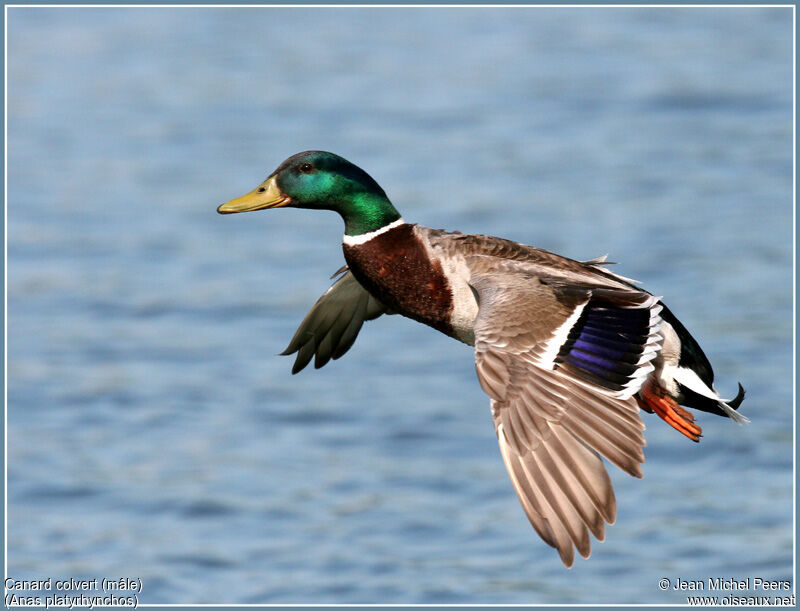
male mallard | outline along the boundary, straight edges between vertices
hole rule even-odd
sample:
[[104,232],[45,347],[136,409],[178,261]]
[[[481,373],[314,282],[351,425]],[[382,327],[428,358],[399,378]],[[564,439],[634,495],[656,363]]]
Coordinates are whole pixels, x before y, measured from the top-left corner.
[[343,355],[352,345],[364,321],[398,312],[474,347],[478,380],[489,397],[502,457],[525,512],[538,534],[558,551],[565,566],[572,566],[575,548],[584,558],[590,555],[589,531],[602,542],[606,523],[615,521],[616,500],[600,455],[635,477],[642,477],[644,436],[639,408],[658,416],[697,443],[702,433],[692,414],[678,404],[746,422],[736,411],[745,395],[741,384],[734,400],[724,401],[714,389],[712,367],[694,338],[658,298],[601,267],[605,258],[581,262],[497,237],[451,233],[406,223],[379,186],[366,172],[333,153],[309,150],[286,159],[257,189],[217,208],[223,214],[281,207],[323,209],[338,212],[344,220],[343,250],[346,263],[333,285],[322,295],[300,325],[284,354],[298,353],[292,373],[302,370],[314,355],[316,369]]

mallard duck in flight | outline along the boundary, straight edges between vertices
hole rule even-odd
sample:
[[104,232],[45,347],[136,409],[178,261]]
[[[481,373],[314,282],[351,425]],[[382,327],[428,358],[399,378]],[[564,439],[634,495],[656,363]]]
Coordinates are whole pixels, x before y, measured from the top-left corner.
[[329,151],[307,151],[288,158],[256,189],[217,208],[223,214],[283,207],[332,210],[344,219],[343,253],[347,265],[306,316],[283,354],[298,353],[292,373],[302,370],[314,356],[316,369],[341,356],[351,347],[364,321],[386,314],[402,314],[474,347],[477,376],[489,399],[501,453],[516,492],[533,527],[570,567],[576,550],[585,558],[590,554],[590,532],[602,542],[606,524],[615,520],[617,502],[601,456],[635,477],[642,477],[644,429],[639,410],[656,414],[689,439],[698,442],[702,432],[685,406],[746,423],[747,419],[736,411],[745,396],[741,383],[735,399],[723,400],[714,388],[712,367],[694,338],[658,298],[604,268],[605,258],[581,262],[498,237],[446,232],[405,222],[379,185],[365,171]]

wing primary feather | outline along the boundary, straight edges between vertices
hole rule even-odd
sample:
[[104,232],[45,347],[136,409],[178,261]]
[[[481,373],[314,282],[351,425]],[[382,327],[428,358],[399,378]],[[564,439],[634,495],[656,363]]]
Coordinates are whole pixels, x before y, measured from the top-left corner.
[[341,278],[331,287],[317,300],[299,326],[292,339],[282,355],[288,355],[294,353],[309,341],[314,342],[314,338],[326,316],[330,316],[333,307],[327,304],[327,299],[333,292],[342,278]]
[[497,428],[498,442],[501,454],[514,488],[528,518],[534,528],[543,540],[552,547],[557,548],[557,540],[555,534],[550,526],[536,500],[536,496],[531,488],[527,478],[522,470],[519,455],[513,452],[506,442],[502,423]]
[[[596,410],[585,407],[576,401],[575,416],[584,419],[589,427],[616,444],[622,448],[631,448],[629,454],[643,462],[644,458],[641,446],[644,440],[640,426],[631,426],[628,422],[618,420],[611,423],[600,415]],[[639,450],[634,452],[632,448],[636,448]]]
[[357,309],[351,307],[350,315],[344,307],[324,334],[325,335],[318,340],[318,344],[316,349],[315,368],[318,369],[325,365],[333,356],[341,341],[342,335],[352,319],[357,314]]
[[593,510],[593,505],[586,496],[581,488],[574,485],[575,479],[570,477],[570,469],[564,470],[551,453],[551,444],[542,445],[540,450],[536,453],[537,465],[548,480],[551,489],[555,495],[560,497],[559,502],[560,513],[564,522],[569,525],[568,529],[579,552],[584,558],[588,557],[590,552],[590,543],[587,526],[591,522],[596,525],[596,520],[589,513],[587,505]]
[[571,413],[567,413],[564,418],[565,426],[575,435],[596,451],[621,469],[633,476],[638,478],[642,477],[640,465],[643,460],[643,455],[631,455],[630,449],[621,447],[602,435],[589,428],[584,421],[574,417]]
[[[552,511],[546,503],[543,505],[540,499],[531,487],[531,479],[518,455],[509,458],[507,465],[509,473],[517,491],[517,495],[521,502],[528,518],[533,527],[546,542],[557,550],[563,563],[569,568],[574,564],[574,554],[572,542],[561,523],[552,519]],[[514,452],[507,447],[506,452]]]
[[352,346],[365,320],[372,320],[387,312],[386,307],[361,286],[345,265],[331,277],[336,279],[332,285],[317,301],[302,321],[282,355],[298,353],[291,373],[296,373],[306,367],[311,358],[315,356],[314,365],[317,369],[325,365],[332,359],[338,359]]
[[520,443],[518,447],[533,451],[537,450],[541,445],[533,433],[537,430],[535,426],[528,426],[528,422],[523,422],[523,417],[521,414],[526,411],[523,409],[510,409],[506,408],[504,412],[508,417],[510,421],[510,430],[513,430],[516,437]]
[[351,348],[363,324],[363,314],[366,310],[367,298],[366,294],[360,298],[358,303],[354,309],[353,315],[349,323],[343,332],[338,346],[333,355],[333,359],[338,359]]
[[[598,540],[603,541],[605,534],[605,521],[613,522],[614,518],[613,507],[613,489],[608,475],[596,453],[592,452],[585,447],[574,447],[576,444],[574,438],[571,439],[573,449],[566,449],[562,437],[571,438],[568,432],[560,431],[554,431],[553,440],[549,445],[550,456],[558,462],[558,470],[572,481],[571,486],[575,487],[577,495],[583,495],[579,503],[576,499],[576,507],[581,513],[581,517]],[[586,505],[587,500],[595,511],[590,511]],[[602,489],[608,491],[603,499]],[[608,498],[609,492],[612,500],[610,504]],[[594,479],[599,481],[591,481],[590,474]]]
[[527,460],[521,459],[520,466],[531,487],[535,490],[536,498],[544,511],[544,515],[556,535],[557,548],[564,564],[568,566],[572,565],[574,561],[573,543],[581,537],[574,531],[575,525],[564,512],[558,503],[560,499],[557,494],[553,492],[535,460]]
[[306,367],[314,355],[315,347],[312,339],[301,346],[297,352],[297,356],[291,372],[294,375]]

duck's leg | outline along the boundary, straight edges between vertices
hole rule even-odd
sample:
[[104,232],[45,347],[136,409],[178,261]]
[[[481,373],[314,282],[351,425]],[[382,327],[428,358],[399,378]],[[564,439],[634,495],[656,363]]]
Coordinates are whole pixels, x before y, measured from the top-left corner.
[[640,408],[650,413],[655,413],[671,426],[693,441],[698,442],[702,434],[702,429],[694,423],[694,417],[691,413],[680,406],[673,398],[669,396],[651,380],[648,380],[636,396]]

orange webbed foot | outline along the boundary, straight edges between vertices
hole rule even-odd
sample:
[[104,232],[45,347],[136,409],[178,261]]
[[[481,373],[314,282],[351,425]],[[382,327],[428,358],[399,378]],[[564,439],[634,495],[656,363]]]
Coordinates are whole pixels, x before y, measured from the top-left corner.
[[702,434],[702,429],[694,423],[694,416],[687,410],[681,407],[675,400],[661,392],[651,383],[644,386],[636,397],[640,407],[646,411],[656,414],[671,426],[693,441],[698,442]]

